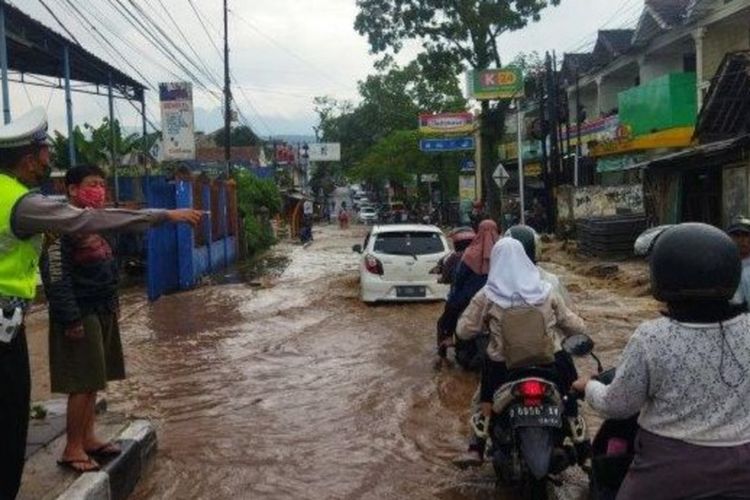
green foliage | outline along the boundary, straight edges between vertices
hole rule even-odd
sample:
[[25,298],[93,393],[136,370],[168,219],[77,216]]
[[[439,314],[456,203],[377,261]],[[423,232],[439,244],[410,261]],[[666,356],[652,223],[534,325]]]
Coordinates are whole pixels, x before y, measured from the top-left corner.
[[[260,145],[261,141],[249,126],[239,126],[231,129],[230,134],[231,145],[235,147],[252,146]],[[214,137],[215,146],[221,147],[225,147],[225,135],[224,128],[221,128]]]
[[467,105],[456,76],[461,68],[449,59],[431,60],[424,56],[403,67],[396,65],[388,57],[378,63],[378,73],[369,76],[358,85],[362,101],[357,107],[346,101],[342,102],[329,97],[319,97],[315,99],[316,111],[321,119],[317,131],[322,140],[342,143],[342,171],[348,174],[367,154],[370,148],[393,132],[401,130],[415,130],[418,125],[418,113],[426,112],[464,111]]
[[501,64],[497,46],[497,38],[504,33],[524,28],[530,20],[538,20],[541,11],[549,5],[557,5],[561,0],[501,0],[490,2],[483,0],[359,0],[357,4],[360,10],[355,21],[355,29],[367,38],[373,53],[399,52],[408,40],[421,40],[425,54],[443,59],[447,58],[461,61],[474,68],[484,69],[494,62],[499,68]]
[[[449,196],[457,195],[458,175],[458,168],[461,157],[460,153],[426,154],[420,151],[418,144],[422,137],[417,130],[406,130],[404,131],[395,131],[379,141],[369,149],[367,154],[363,159],[351,172],[351,176],[356,179],[362,180],[375,187],[381,187],[388,181],[392,183],[403,184],[414,183],[414,175],[431,174],[438,174],[443,192]],[[427,195],[426,189],[423,195]]]
[[271,246],[275,242],[270,224],[270,218],[280,212],[282,203],[281,196],[277,186],[271,179],[260,179],[248,172],[238,172],[236,176],[237,188],[237,196],[239,212],[243,216],[247,250],[251,255]]
[[269,215],[273,216],[279,213],[281,209],[281,196],[277,186],[271,179],[261,179],[250,173],[241,171],[236,174],[236,178],[238,193],[238,202],[240,210],[246,214],[257,212],[262,206],[269,210]]
[[[111,152],[112,132],[109,121],[106,117],[99,126],[95,127],[87,123],[83,125],[84,131],[77,125],[73,131],[73,139],[77,164],[92,164],[102,166],[111,165]],[[140,135],[136,134],[123,135],[122,129],[119,121],[114,120],[114,151],[118,160],[129,153],[142,148],[142,139]],[[68,152],[68,138],[55,130],[52,148],[53,161],[58,168],[65,170],[71,167]]]

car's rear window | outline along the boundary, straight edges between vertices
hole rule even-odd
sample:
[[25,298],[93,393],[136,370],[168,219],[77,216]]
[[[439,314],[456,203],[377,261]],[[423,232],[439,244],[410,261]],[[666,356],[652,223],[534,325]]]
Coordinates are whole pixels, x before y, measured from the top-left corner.
[[389,232],[378,234],[374,243],[374,251],[381,254],[400,255],[429,255],[443,252],[445,248],[440,234],[433,232]]

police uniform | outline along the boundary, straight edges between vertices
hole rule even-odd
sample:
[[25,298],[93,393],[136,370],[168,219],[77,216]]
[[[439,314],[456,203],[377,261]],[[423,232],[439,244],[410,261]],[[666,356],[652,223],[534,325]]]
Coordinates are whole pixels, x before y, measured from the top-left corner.
[[[41,248],[41,236],[33,235],[28,238],[18,238],[14,233],[12,225],[13,211],[18,201],[29,192],[29,188],[8,173],[0,171],[0,306],[2,313],[0,320],[0,409],[0,499],[14,498],[19,488],[23,467],[29,415],[30,376],[26,340],[23,325],[23,316],[35,293],[37,279],[36,270]],[[0,128],[0,155],[6,149],[46,143],[47,120],[42,108],[36,108],[16,121]]]
[[[25,186],[16,176],[11,165],[8,170],[0,169],[0,308],[3,312],[0,316],[0,500],[13,499],[17,495],[23,470],[30,406],[30,372],[23,318],[35,295],[37,283],[37,268],[41,251],[41,234],[48,231],[66,234],[78,232],[121,231],[139,231],[168,220],[167,210],[82,210],[66,203],[51,199],[33,190],[34,186]],[[48,146],[46,113],[43,108],[35,108],[28,113],[0,128],[0,156],[11,149],[36,145],[41,147]]]

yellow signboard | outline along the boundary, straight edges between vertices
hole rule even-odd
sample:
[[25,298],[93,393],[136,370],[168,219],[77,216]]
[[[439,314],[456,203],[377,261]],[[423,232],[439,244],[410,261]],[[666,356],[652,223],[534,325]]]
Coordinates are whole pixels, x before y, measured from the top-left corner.
[[652,149],[673,148],[686,147],[691,145],[694,132],[694,127],[681,127],[635,137],[631,137],[623,135],[612,140],[602,141],[597,144],[590,147],[590,153],[592,157],[599,157]]
[[462,202],[467,201],[472,202],[477,199],[477,192],[476,179],[474,175],[460,175],[459,178],[459,198]]

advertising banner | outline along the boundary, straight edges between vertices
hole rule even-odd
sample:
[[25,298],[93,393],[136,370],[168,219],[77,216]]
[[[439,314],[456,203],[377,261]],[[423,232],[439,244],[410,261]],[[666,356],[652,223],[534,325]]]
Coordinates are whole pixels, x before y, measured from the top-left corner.
[[470,97],[479,100],[495,100],[516,99],[524,96],[524,83],[522,69],[514,67],[508,67],[501,69],[491,69],[478,71],[474,70],[467,72],[467,86]]
[[162,158],[167,161],[194,160],[196,155],[192,85],[190,82],[159,83],[162,130]]
[[309,144],[308,155],[309,155],[308,159],[312,162],[332,162],[341,160],[341,147],[340,143],[317,143],[313,144]]
[[472,113],[466,112],[461,113],[419,114],[419,128],[420,132],[429,134],[471,133],[474,128],[474,117]]

